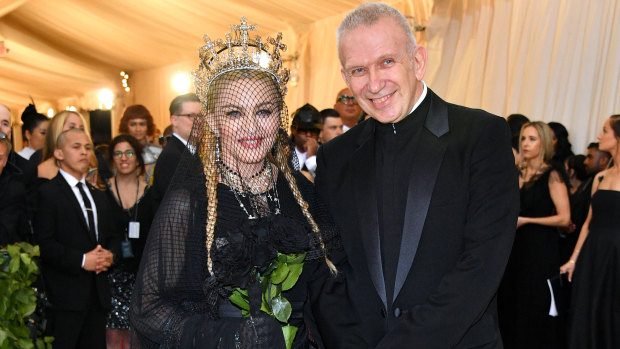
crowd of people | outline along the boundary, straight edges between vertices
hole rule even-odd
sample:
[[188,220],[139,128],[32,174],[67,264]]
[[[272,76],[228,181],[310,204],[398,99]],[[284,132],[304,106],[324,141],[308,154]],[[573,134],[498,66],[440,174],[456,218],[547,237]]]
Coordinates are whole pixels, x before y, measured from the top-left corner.
[[[284,101],[288,76],[281,66],[280,39],[269,39],[271,51],[247,34],[253,28],[243,19],[217,51],[209,40],[200,53],[201,65],[195,73],[197,92],[176,96],[169,105],[170,123],[161,139],[154,139],[156,124],[144,105],[128,105],[120,119],[118,135],[107,143],[93,144],[83,116],[77,111],[61,111],[50,119],[28,106],[22,113],[24,148],[14,152],[10,109],[0,103],[0,246],[24,240],[40,246],[41,287],[51,305],[46,311],[48,334],[54,336],[54,348],[361,348],[620,348],[620,231],[620,166],[614,160],[620,150],[620,115],[612,115],[583,155],[574,155],[567,129],[558,122],[543,123],[516,113],[505,118],[444,102],[423,82],[427,57],[424,48],[416,44],[406,18],[386,4],[366,3],[347,15],[338,30],[339,55],[346,87],[337,93],[333,107],[320,110],[308,103],[289,114]],[[251,60],[257,52],[271,57],[269,69]]]

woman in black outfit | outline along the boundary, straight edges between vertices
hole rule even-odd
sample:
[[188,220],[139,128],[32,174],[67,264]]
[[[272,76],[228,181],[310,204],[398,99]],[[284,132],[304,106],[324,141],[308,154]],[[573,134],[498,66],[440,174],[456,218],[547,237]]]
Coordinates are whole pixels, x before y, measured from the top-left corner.
[[106,326],[106,340],[108,348],[128,348],[130,343],[129,324],[129,310],[131,294],[153,216],[149,188],[144,180],[145,170],[141,144],[133,137],[129,135],[119,135],[113,139],[109,147],[109,157],[113,160],[115,175],[109,179],[106,191],[114,209],[118,224],[118,228],[122,233],[123,237],[122,248],[122,255],[112,267],[109,273],[109,277],[112,290],[112,309],[108,315]]
[[559,337],[557,320],[549,316],[551,299],[547,279],[559,273],[559,255],[558,228],[566,228],[570,222],[570,207],[567,187],[559,171],[551,166],[553,151],[551,130],[544,122],[529,122],[524,125],[521,132],[519,178],[521,207],[513,249],[500,288],[498,298],[498,310],[501,334],[506,348],[548,349],[557,346]]
[[[589,212],[572,255],[566,264],[561,267],[561,273],[568,273],[569,280],[573,280],[569,334],[569,349],[605,349],[620,348],[620,165],[615,161],[612,166],[596,174],[593,182],[591,203]],[[613,115],[606,120],[598,137],[600,150],[608,151],[614,160],[620,153],[620,115]]]

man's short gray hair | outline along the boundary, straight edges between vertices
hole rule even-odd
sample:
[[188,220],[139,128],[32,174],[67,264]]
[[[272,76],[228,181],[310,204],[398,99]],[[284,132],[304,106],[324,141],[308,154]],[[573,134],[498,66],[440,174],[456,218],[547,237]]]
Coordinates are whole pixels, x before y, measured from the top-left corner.
[[408,40],[408,45],[409,53],[412,54],[417,44],[409,22],[403,14],[393,7],[383,3],[375,2],[368,2],[359,6],[347,15],[340,24],[337,30],[337,41],[339,58],[342,65],[342,57],[340,57],[340,45],[342,36],[350,31],[362,26],[370,26],[382,18],[387,17],[393,19],[395,22],[403,31]]

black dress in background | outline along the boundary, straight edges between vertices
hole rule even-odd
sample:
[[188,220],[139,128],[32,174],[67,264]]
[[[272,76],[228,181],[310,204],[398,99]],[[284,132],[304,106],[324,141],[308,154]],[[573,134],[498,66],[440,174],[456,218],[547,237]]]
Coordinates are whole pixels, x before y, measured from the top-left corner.
[[[550,302],[550,292],[546,280],[559,273],[560,261],[559,254],[558,233],[557,228],[535,224],[527,224],[517,229],[513,247],[505,273],[498,294],[498,311],[501,333],[505,348],[549,349],[557,347],[557,328],[556,319],[549,316]],[[550,169],[524,184],[520,191],[520,199],[521,207],[519,216],[528,217],[543,217],[555,215],[555,208],[549,192],[549,177],[552,170]]]
[[[108,186],[106,193],[114,211],[114,215],[118,223],[117,229],[122,232],[122,241],[130,241],[133,257],[123,256],[111,267],[108,275],[111,287],[111,296],[112,308],[108,315],[106,322],[106,328],[111,329],[129,329],[129,310],[131,297],[135,279],[146,242],[154,213],[152,209],[151,189],[147,186],[143,194],[132,207],[128,209],[124,209],[111,191],[115,189]],[[128,238],[128,234],[127,229],[130,221],[136,221],[140,222],[140,233],[138,239]]]
[[589,233],[583,245],[574,271],[569,336],[569,349],[583,349],[620,348],[620,192],[612,190],[598,190],[593,196],[591,201],[592,209],[592,216]]

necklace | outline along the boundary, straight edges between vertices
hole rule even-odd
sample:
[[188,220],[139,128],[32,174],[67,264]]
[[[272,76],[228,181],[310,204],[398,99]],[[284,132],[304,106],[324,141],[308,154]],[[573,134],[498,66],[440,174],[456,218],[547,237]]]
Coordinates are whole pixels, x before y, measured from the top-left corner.
[[[274,176],[272,170],[272,165],[265,160],[262,169],[258,172],[250,177],[244,178],[238,172],[233,171],[222,163],[218,164],[218,169],[222,177],[223,181],[230,189],[238,203],[241,209],[245,212],[249,219],[255,219],[270,215],[271,213],[269,201],[273,202],[275,207],[275,214],[280,214],[281,209]],[[248,207],[243,202],[242,198],[248,197],[249,203],[249,207],[252,212],[248,211]]]

